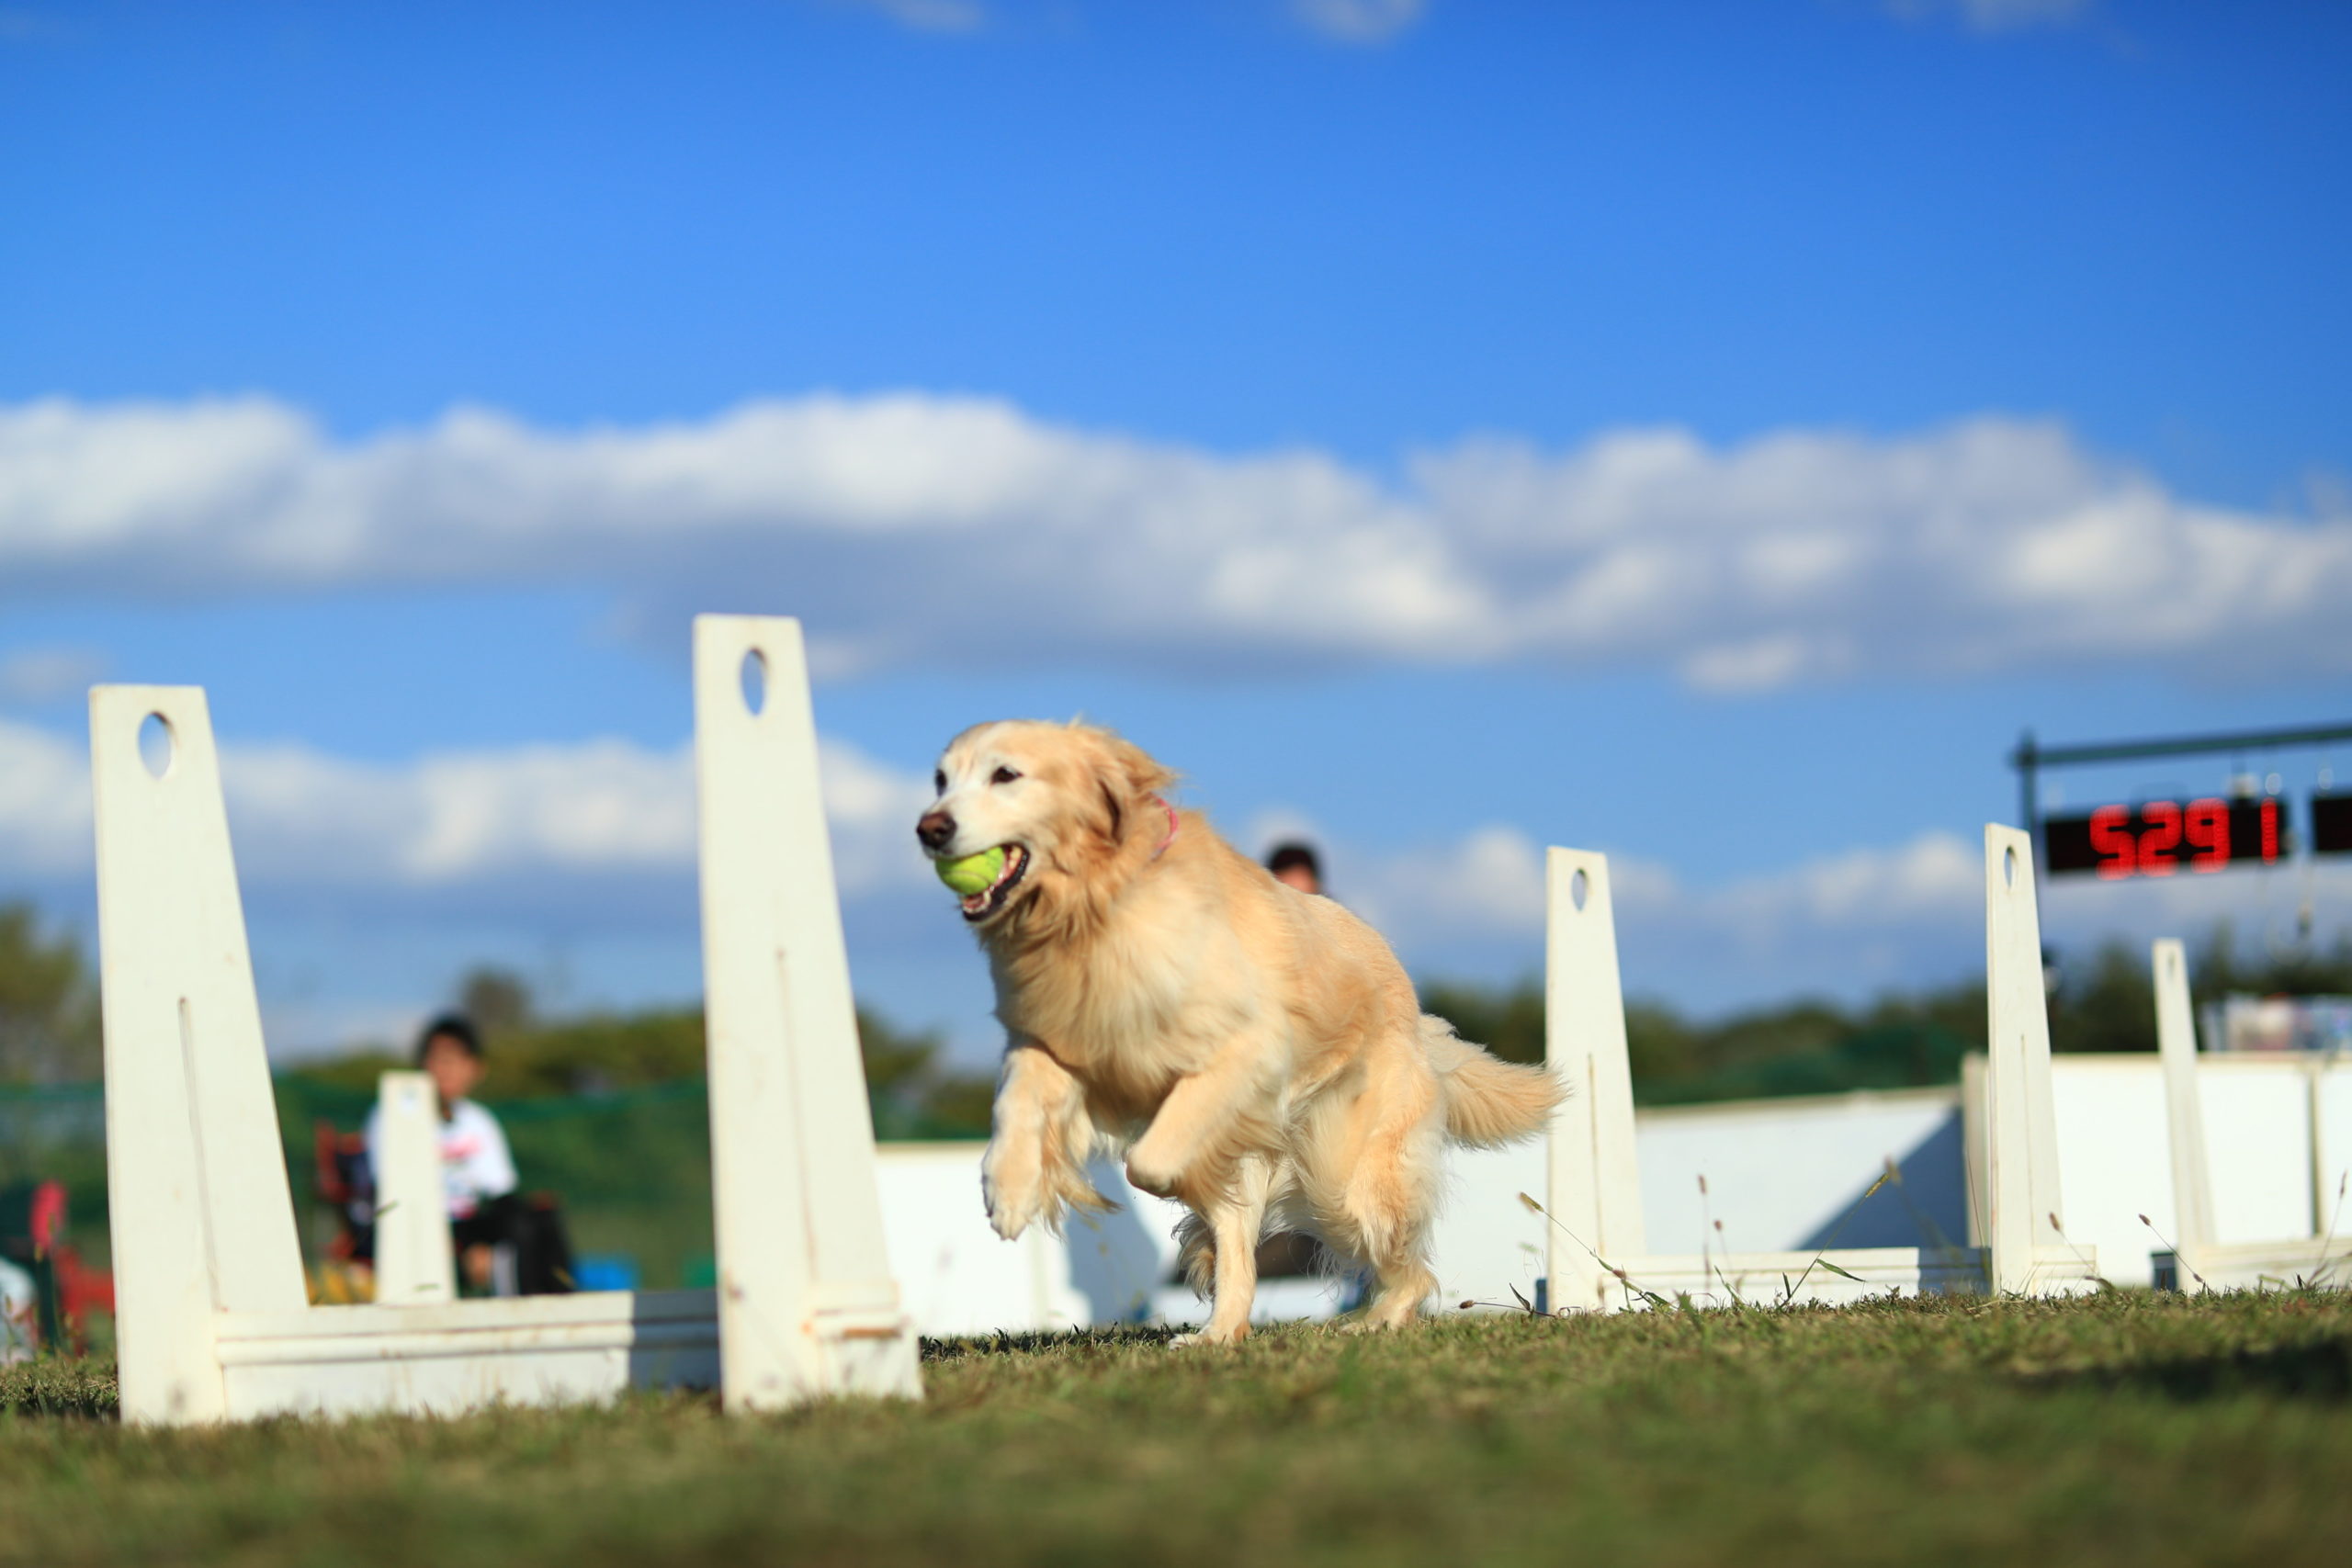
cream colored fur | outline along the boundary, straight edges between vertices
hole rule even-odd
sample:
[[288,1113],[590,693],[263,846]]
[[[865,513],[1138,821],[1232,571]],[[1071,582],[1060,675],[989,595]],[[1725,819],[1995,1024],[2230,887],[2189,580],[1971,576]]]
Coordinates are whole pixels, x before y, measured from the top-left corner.
[[1258,1240],[1272,1230],[1306,1230],[1374,1275],[1376,1289],[1360,1327],[1408,1323],[1436,1285],[1426,1258],[1445,1138],[1484,1145],[1532,1136],[1544,1127],[1560,1094],[1548,1072],[1499,1061],[1419,1010],[1411,983],[1383,939],[1338,903],[1288,888],[1227,844],[1198,812],[1171,813],[1160,795],[1174,776],[1137,748],[1095,727],[1006,721],[967,729],[944,753],[926,847],[946,858],[1016,844],[1030,856],[1021,878],[976,930],[990,964],[1008,1045],[982,1181],[992,1224],[1009,1239],[1035,1223],[1058,1227],[1067,1208],[1107,1208],[1083,1171],[1098,1145],[1125,1149],[1128,1179],[1192,1211],[1182,1234],[1193,1280],[1209,1283],[1213,1314],[1198,1339],[1230,1343],[1248,1333]]

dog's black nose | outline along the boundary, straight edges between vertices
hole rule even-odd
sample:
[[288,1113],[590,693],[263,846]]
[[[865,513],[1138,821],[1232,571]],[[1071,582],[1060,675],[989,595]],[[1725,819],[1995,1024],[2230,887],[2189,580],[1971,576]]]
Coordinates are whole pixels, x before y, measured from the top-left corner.
[[945,811],[933,810],[920,818],[917,828],[918,840],[926,849],[935,852],[943,848],[954,836],[957,826],[952,816]]

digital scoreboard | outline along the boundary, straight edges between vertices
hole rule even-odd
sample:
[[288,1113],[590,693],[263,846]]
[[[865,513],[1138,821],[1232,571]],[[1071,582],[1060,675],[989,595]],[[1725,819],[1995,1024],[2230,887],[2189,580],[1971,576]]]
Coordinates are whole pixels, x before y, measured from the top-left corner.
[[2317,792],[2312,795],[2311,849],[2317,854],[2344,853],[2352,852],[2352,793]]
[[2233,866],[2274,864],[2291,851],[2286,798],[2278,795],[2249,798],[2204,797],[2188,800],[2154,800],[2103,807],[2086,815],[2045,817],[2042,823],[2045,866],[2051,874],[2091,873],[2109,880],[2215,873]]
[[[2290,828],[2289,797],[2282,792],[2282,776],[2263,765],[2278,750],[2323,749],[2352,742],[2352,722],[2052,747],[2040,744],[2029,729],[2007,760],[2019,776],[2021,810],[2018,818],[2039,830],[2042,867],[2048,874],[2092,875],[2109,881],[2208,874],[2236,867],[2270,867],[2301,856],[2352,855],[2352,791],[2336,787],[2333,770],[2323,757],[2309,801],[2309,818]],[[2042,815],[2037,780],[2050,769],[2219,754],[2231,756],[2228,794],[2146,799],[2072,814]]]

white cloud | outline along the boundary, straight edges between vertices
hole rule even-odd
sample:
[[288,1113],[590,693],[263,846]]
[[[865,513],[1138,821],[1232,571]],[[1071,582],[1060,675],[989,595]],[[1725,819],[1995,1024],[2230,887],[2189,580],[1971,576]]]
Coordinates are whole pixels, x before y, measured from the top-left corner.
[[[1848,933],[1946,927],[1981,916],[1982,853],[1948,833],[1928,832],[1893,849],[1860,848],[1705,889],[1687,886],[1669,867],[1636,855],[1611,855],[1611,890],[1621,921],[1632,928],[1669,933],[1679,946],[1700,939],[1759,959],[1805,957],[1827,937]],[[1350,902],[1400,942],[1410,943],[1494,937],[1541,940],[1546,898],[1544,848],[1515,826],[1489,825],[1452,842],[1385,856],[1348,856],[1344,890]]]
[[[570,744],[435,753],[401,764],[356,761],[299,745],[222,743],[223,782],[242,883],[258,888],[427,890],[527,883],[562,897],[561,888],[586,877],[691,876],[697,851],[692,747],[658,750],[606,738]],[[88,874],[92,863],[91,792],[86,750],[82,742],[0,718],[0,871],[44,879]],[[842,895],[852,897],[928,884],[910,828],[929,793],[922,779],[889,769],[843,741],[821,742],[820,771]]]
[[[610,740],[437,753],[400,763],[363,762],[294,745],[223,745],[224,781],[242,882],[251,903],[320,912],[358,931],[397,928],[402,900],[425,897],[427,909],[520,914],[526,924],[670,930],[686,916],[695,859],[692,751]],[[1639,853],[1611,852],[1611,868],[1627,989],[1700,1012],[1809,992],[1849,998],[1963,978],[1982,971],[1983,863],[1979,840],[1939,829],[1888,846],[1864,846],[1720,884],[1701,886]],[[1324,844],[1336,894],[1389,937],[1415,974],[1499,979],[1541,972],[1545,890],[1543,844],[1517,825],[1493,822],[1450,841],[1395,848],[1334,841],[1304,815],[1272,809],[1253,819],[1238,841],[1253,853],[1281,837]],[[978,978],[960,922],[922,900],[935,892],[910,829],[929,792],[923,780],[831,739],[821,752],[823,787],[843,906],[898,982],[895,1001],[918,1009]],[[2309,905],[2324,941],[2352,919],[2352,860],[2156,882],[2045,881],[2041,894],[2045,939],[2070,953],[2114,937],[2200,936],[2226,919],[2252,943],[2288,940]],[[92,852],[90,786],[84,742],[0,717],[0,890],[89,879]],[[303,992],[290,998],[323,1020],[361,1001]]]
[[22,649],[0,656],[0,703],[41,704],[78,694],[103,677],[107,662],[103,654],[85,648],[45,647]]
[[[433,753],[399,764],[362,761],[299,745],[239,743],[222,743],[223,783],[242,894],[255,932],[256,978],[273,1049],[289,1056],[364,1041],[404,1041],[453,974],[484,958],[542,975],[548,954],[587,950],[580,972],[553,986],[606,1005],[694,994],[695,807],[692,748],[656,749],[615,739]],[[924,782],[832,739],[820,742],[820,774],[843,908],[883,975],[903,976],[903,911],[938,903],[915,937],[941,958],[970,959],[962,931],[915,848],[911,826],[929,793]],[[85,900],[94,877],[92,799],[86,740],[0,716],[0,902],[31,893],[70,910]],[[957,987],[929,978],[881,993],[900,1015],[923,1019]]]
[[1545,878],[1543,848],[1514,826],[1492,825],[1476,829],[1453,843],[1421,847],[1381,856],[1339,855],[1334,893],[1396,942],[1408,945],[1422,942],[1473,940],[1497,935],[1541,939],[1545,910]]
[[2083,448],[2061,424],[1986,417],[1895,439],[1798,429],[1718,448],[1675,429],[1608,433],[1562,453],[1489,437],[1419,454],[1390,481],[1313,449],[1229,456],[1041,423],[1000,400],[911,395],[756,401],[703,422],[551,432],[481,410],[458,410],[428,427],[339,445],[297,411],[264,398],[96,406],[55,400],[0,409],[0,603],[48,593],[179,597],[392,585],[588,582],[615,595],[626,622],[666,634],[693,609],[759,608],[800,614],[825,671],[925,661],[1033,663],[1086,657],[1165,669],[1376,661],[1662,668],[1703,689],[1743,691],[1871,672],[1962,674],[2130,662],[2222,680],[2352,672],[2337,608],[2352,597],[2352,516],[2307,519],[2199,505]]
[[42,729],[0,718],[0,868],[22,877],[53,877],[85,870],[92,863],[91,798],[86,752],[81,746]]
[[1292,0],[1293,14],[1306,26],[1327,38],[1348,44],[1367,45],[1385,43],[1419,22],[1427,8],[1427,0]]
[[[576,919],[583,894],[617,900],[613,919],[631,923],[625,888],[690,888],[696,857],[691,748],[650,749],[616,739],[428,754],[402,763],[360,761],[298,745],[223,743],[224,784],[242,882],[250,898],[334,911],[373,927],[405,896],[441,895],[434,908],[498,907]],[[1619,852],[1611,862],[1630,984],[1641,989],[1652,976],[1702,976],[1724,996],[1776,995],[1808,987],[1850,991],[1963,970],[1979,946],[1981,874],[1976,852],[1948,835],[1928,834],[1892,850],[1860,850],[1723,886],[1694,889],[1658,863]],[[1330,844],[1337,893],[1390,937],[1419,973],[1462,973],[1464,962],[1507,972],[1540,964],[1544,906],[1544,850],[1523,829],[1498,822],[1445,843],[1387,849]],[[83,740],[0,718],[0,885],[88,878],[93,837],[86,750]],[[843,903],[879,912],[933,890],[910,828],[929,794],[924,783],[837,740],[823,742],[820,769]],[[960,965],[969,960],[959,924],[944,918],[910,925],[890,915],[894,939]],[[1250,851],[1287,836],[1329,842],[1306,817],[1275,810],[1253,821],[1240,841]]]
[[1892,849],[1862,848],[1808,862],[1782,873],[1736,882],[1707,899],[1713,908],[1762,939],[1792,920],[1819,928],[1867,928],[1894,922],[1942,921],[1961,913],[1981,920],[1984,874],[1983,847],[1942,831],[1929,831]]
[[[1623,852],[1609,856],[1623,969],[1627,987],[1696,1012],[1809,993],[1860,999],[1886,990],[1950,983],[1983,973],[1984,872],[1981,840],[1932,829],[1894,846],[1864,846],[1713,886],[1691,886],[1667,865]],[[1417,974],[1469,974],[1494,978],[1541,972],[1545,889],[1543,847],[1517,828],[1494,824],[1449,842],[1385,854],[1334,846],[1335,892],[1392,939]],[[2291,940],[2307,906],[2322,942],[2352,922],[2352,861],[2329,860],[2279,868],[2120,885],[2045,878],[2039,891],[2044,941],[2061,953],[2083,954],[2114,939],[2141,944],[2160,936],[2197,939],[2227,921],[2251,944]],[[1284,832],[1317,839],[1310,826],[1286,817]]]

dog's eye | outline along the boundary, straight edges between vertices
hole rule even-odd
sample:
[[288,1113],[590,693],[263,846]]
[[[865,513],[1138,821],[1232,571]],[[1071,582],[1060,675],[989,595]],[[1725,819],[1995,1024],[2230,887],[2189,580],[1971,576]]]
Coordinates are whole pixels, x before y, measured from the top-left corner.
[[1022,776],[1018,772],[1008,767],[998,767],[991,777],[991,784],[1005,784],[1015,781]]
[[935,793],[944,794],[946,786],[946,779],[943,769],[934,773],[934,782]]

